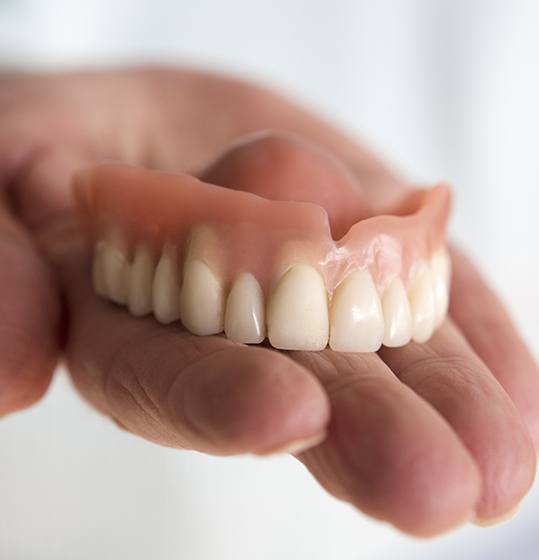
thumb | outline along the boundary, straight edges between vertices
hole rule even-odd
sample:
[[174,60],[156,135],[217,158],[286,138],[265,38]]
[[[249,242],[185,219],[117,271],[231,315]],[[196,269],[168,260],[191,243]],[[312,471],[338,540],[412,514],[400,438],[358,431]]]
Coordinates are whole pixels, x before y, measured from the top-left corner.
[[333,237],[339,239],[358,221],[367,217],[372,213],[362,186],[342,162],[328,152],[300,137],[287,133],[264,132],[244,137],[223,154],[203,175],[204,181],[236,189],[252,192],[265,198],[284,201],[310,202],[319,205],[327,211]]

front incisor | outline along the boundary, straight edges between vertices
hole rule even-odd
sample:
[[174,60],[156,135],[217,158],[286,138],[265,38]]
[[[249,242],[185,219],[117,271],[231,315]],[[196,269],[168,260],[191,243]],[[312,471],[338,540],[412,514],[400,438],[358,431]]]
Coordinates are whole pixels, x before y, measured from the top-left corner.
[[253,275],[249,273],[242,273],[236,279],[229,294],[226,307],[224,328],[227,338],[236,342],[245,343],[259,343],[263,341],[265,337],[265,325],[264,298],[262,290],[259,283]]
[[334,351],[349,352],[375,352],[380,348],[384,332],[384,320],[379,296],[371,275],[368,270],[358,270],[350,274],[339,284],[332,299],[330,320],[331,330],[329,345]]
[[327,345],[329,329],[327,294],[324,282],[320,274],[311,266],[303,264],[297,264],[286,272],[269,298],[267,309],[268,337],[272,346],[281,349],[306,350],[314,351],[323,349]]
[[224,292],[223,287],[207,264],[200,260],[196,259],[187,261],[184,268],[183,282],[180,301],[182,324],[192,333],[198,335],[210,335],[219,333],[223,330],[224,310]]

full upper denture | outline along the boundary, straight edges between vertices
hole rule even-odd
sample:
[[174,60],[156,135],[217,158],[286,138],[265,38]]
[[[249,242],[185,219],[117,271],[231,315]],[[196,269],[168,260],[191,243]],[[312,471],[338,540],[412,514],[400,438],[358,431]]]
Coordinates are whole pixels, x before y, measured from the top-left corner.
[[[450,205],[450,190],[443,184],[428,190],[409,190],[400,202],[383,215],[365,217],[359,196],[347,191],[352,210],[360,219],[355,223],[335,224],[314,193],[303,198],[311,201],[272,200],[251,192],[212,185],[187,175],[159,172],[130,166],[105,164],[84,171],[75,178],[78,201],[93,250],[93,281],[95,293],[127,307],[135,317],[153,313],[157,320],[166,324],[181,320],[185,328],[196,335],[212,335],[224,332],[228,338],[241,343],[261,343],[266,337],[275,348],[294,350],[321,350],[328,345],[335,351],[375,352],[381,346],[403,346],[411,340],[425,343],[447,314],[451,262],[445,248],[445,231]],[[334,232],[347,232],[338,239],[333,239]]]

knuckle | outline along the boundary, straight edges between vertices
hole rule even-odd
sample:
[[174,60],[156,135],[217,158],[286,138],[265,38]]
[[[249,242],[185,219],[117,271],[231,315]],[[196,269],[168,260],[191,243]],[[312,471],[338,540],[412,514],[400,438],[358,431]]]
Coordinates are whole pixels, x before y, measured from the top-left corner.
[[144,378],[147,373],[143,369],[140,358],[141,346],[137,336],[135,339],[124,345],[118,350],[106,368],[104,378],[104,391],[111,411],[116,415],[126,413],[130,416],[138,418],[142,416],[146,420],[152,423],[161,423],[160,409],[155,398],[150,395],[150,391],[145,387]]

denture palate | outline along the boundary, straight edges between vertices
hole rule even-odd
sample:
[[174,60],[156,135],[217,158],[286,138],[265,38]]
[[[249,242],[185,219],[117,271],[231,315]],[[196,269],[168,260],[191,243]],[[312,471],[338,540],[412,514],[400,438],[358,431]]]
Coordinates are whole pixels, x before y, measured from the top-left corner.
[[180,321],[189,332],[202,336],[220,334],[238,343],[257,344],[268,338],[270,345],[278,349],[319,351],[328,346],[340,352],[375,352],[383,345],[397,347],[413,342],[426,342],[445,318],[449,301],[450,263],[444,240],[450,200],[449,188],[441,184],[431,189],[408,191],[400,202],[386,214],[367,217],[352,225],[344,236],[334,241],[327,212],[319,205],[309,202],[270,200],[249,192],[207,184],[187,175],[158,172],[129,166],[106,164],[84,171],[75,178],[76,195],[93,253],[93,283],[96,294],[126,307],[136,317],[152,314],[163,325]]

